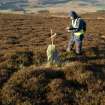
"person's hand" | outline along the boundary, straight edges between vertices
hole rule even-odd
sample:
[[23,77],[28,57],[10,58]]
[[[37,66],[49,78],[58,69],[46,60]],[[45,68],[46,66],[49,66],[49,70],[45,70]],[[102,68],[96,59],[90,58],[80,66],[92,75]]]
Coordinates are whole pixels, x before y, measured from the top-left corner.
[[66,27],[66,30],[69,30],[70,28],[71,27]]
[[67,32],[70,32],[70,27],[66,27]]

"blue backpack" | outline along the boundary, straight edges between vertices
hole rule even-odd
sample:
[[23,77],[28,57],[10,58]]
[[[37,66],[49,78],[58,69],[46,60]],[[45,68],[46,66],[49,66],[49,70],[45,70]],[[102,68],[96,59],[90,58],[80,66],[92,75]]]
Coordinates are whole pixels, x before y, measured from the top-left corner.
[[86,23],[82,18],[81,20],[82,28],[85,33],[87,28],[87,27]]

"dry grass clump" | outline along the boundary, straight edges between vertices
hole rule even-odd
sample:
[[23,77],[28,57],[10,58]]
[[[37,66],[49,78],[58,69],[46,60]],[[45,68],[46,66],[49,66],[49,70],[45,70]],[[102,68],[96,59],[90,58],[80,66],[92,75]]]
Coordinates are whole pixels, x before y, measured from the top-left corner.
[[47,95],[48,102],[52,105],[71,105],[69,104],[74,105],[76,105],[76,99],[75,101],[76,97],[74,92],[73,94],[73,90],[72,87],[70,87],[69,81],[68,81],[64,79],[55,79],[51,81],[48,85],[48,89],[49,91]]
[[[7,66],[16,66],[15,68],[18,68],[16,69],[21,68],[21,66],[29,66],[33,64],[33,52],[29,51],[19,51],[18,53],[18,51],[13,55],[12,55],[9,62],[10,62],[10,65]],[[14,67],[10,67],[12,68]]]
[[60,54],[61,63],[62,62],[69,62],[73,60],[75,60],[76,56],[75,52],[73,51],[69,52],[64,52]]
[[25,52],[22,51],[20,52],[16,52],[9,54],[9,55],[7,60],[1,63],[0,64],[0,86],[1,88],[3,84],[10,78],[13,73],[21,69],[26,66],[26,67],[32,65],[33,63],[33,53],[30,51],[23,51]]
[[46,104],[47,102],[46,96],[47,92],[47,85],[50,81],[51,79],[56,78],[61,78],[59,77],[63,78],[63,73],[60,71],[58,71],[38,69],[34,70],[36,69],[30,70],[31,69],[27,69],[25,70],[21,70],[12,76],[10,80],[5,84],[2,90],[2,101],[3,105],[9,105],[14,103],[16,104],[20,102],[24,102],[29,101],[27,102],[31,104],[34,105],[32,104],[39,105]]
[[14,72],[16,72],[17,69],[11,66],[11,68],[8,66],[9,62],[8,60],[0,64],[0,88],[4,86],[3,85],[10,77]]
[[15,36],[11,36],[7,38],[6,43],[7,44],[19,44],[19,39],[18,41],[19,38]]
[[3,85],[9,78],[12,74],[12,73],[16,71],[12,69],[11,70],[5,69],[1,69],[0,72],[0,89]]
[[44,51],[38,50],[40,51],[36,51],[34,54],[33,59],[33,63],[38,66],[44,63],[46,63],[47,59],[47,56],[45,51]]
[[63,72],[65,72],[65,77],[66,75],[67,80],[73,80],[78,81],[74,84],[76,84],[75,87],[77,88],[82,86],[81,90],[80,91],[76,91],[75,94],[76,94],[77,102],[80,105],[85,105],[83,104],[88,105],[103,105],[105,104],[103,100],[105,99],[104,97],[105,91],[105,73],[104,69],[101,69],[103,68],[98,66],[100,65],[93,64],[89,64],[77,62],[73,63],[72,65],[72,63],[66,66],[68,67],[64,68],[67,69]]

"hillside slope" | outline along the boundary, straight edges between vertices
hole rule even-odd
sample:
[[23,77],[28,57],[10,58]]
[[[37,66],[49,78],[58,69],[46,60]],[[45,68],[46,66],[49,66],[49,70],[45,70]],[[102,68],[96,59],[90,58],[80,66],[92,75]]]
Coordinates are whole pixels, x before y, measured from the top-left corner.
[[[4,14],[0,14],[0,104],[3,105],[105,105],[105,29],[104,31],[105,24],[104,13],[99,12],[99,13],[84,14],[83,16],[86,20],[87,24],[87,31],[85,37],[83,48],[83,59],[77,59],[77,57],[65,52],[68,40],[70,36],[65,30],[65,28],[69,23],[69,19],[65,17],[56,17],[41,15],[26,15]],[[59,50],[62,62],[63,63],[61,67],[45,67],[46,61],[46,50],[49,44],[51,43],[49,38],[50,36],[50,28],[52,28],[58,35],[54,43],[56,44],[58,50]]]

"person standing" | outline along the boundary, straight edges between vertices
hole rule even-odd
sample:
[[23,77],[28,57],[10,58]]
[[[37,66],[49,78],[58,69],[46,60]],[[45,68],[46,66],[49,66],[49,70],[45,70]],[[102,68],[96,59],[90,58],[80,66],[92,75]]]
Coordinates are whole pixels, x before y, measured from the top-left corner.
[[81,54],[83,41],[85,32],[86,32],[86,23],[83,19],[79,17],[77,13],[75,11],[71,11],[69,14],[69,16],[71,20],[72,21],[71,26],[66,28],[68,31],[69,33],[71,30],[71,37],[68,43],[67,50],[67,52],[70,52],[73,48],[75,44],[76,48],[75,51],[77,55],[80,55]]

